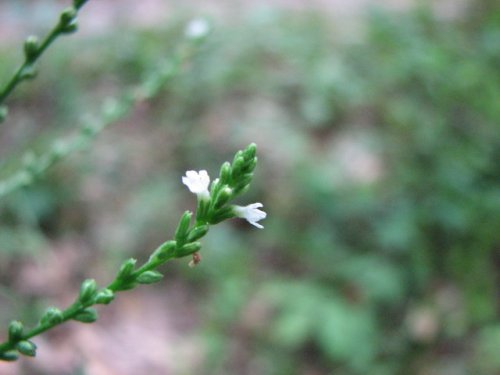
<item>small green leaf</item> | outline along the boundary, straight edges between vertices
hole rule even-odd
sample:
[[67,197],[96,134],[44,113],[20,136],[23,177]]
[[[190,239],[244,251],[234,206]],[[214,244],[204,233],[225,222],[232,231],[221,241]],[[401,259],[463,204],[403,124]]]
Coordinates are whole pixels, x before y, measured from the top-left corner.
[[130,290],[136,287],[137,286],[137,282],[135,281],[130,281],[126,282],[123,282],[117,286],[116,286],[115,290],[117,291],[121,291]]
[[74,316],[73,319],[74,320],[85,323],[92,323],[96,321],[98,317],[98,315],[95,309],[91,308],[87,308],[85,309]]
[[114,292],[109,289],[106,288],[101,290],[95,295],[94,303],[97,304],[109,304],[115,297]]
[[248,160],[250,159],[254,159],[256,155],[256,153],[257,147],[255,143],[251,143],[251,144],[247,146],[247,147],[243,152],[244,157]]
[[77,15],[77,12],[75,8],[73,7],[69,7],[63,11],[60,16],[60,24],[64,26],[71,24],[73,22]]
[[189,233],[187,239],[188,242],[193,242],[205,236],[209,229],[209,225],[199,225],[192,229]]
[[152,270],[151,271],[147,271],[141,274],[137,277],[137,282],[141,284],[151,284],[155,283],[159,281],[163,278],[163,276],[160,272]]
[[39,42],[37,37],[33,35],[31,35],[25,40],[24,45],[24,51],[26,59],[26,60],[31,61],[35,59],[38,52],[39,46]]
[[28,80],[33,79],[36,77],[38,72],[37,71],[36,67],[30,64],[24,66],[19,75],[20,79],[24,80]]
[[91,279],[86,279],[81,285],[80,289],[79,300],[82,304],[86,304],[92,299],[93,299],[97,289],[97,286],[95,280]]
[[64,27],[61,31],[65,34],[70,34],[76,32],[78,29],[78,25],[76,21],[74,22],[69,24],[65,26]]
[[14,342],[18,340],[22,337],[23,331],[23,324],[19,321],[11,321],[9,325],[8,331],[9,341]]
[[24,340],[17,343],[16,348],[20,353],[27,356],[34,357],[36,356],[36,349],[37,349],[36,345],[32,342],[27,340]]
[[131,275],[134,270],[137,260],[133,258],[131,258],[123,262],[118,272],[117,279],[122,280],[127,280]]
[[229,183],[231,176],[231,172],[232,172],[231,168],[231,164],[228,162],[226,162],[221,166],[219,179],[222,184],[226,184]]
[[0,352],[0,360],[7,361],[16,361],[19,357],[19,355],[17,351],[9,351],[5,352]]
[[235,159],[232,166],[232,179],[236,181],[238,181],[241,174],[245,165],[245,160],[243,156],[240,156],[236,158]]
[[179,243],[184,243],[186,239],[189,229],[191,221],[191,218],[193,214],[189,211],[185,211],[180,220],[177,228],[175,234],[175,240]]
[[176,253],[176,257],[182,257],[193,254],[195,252],[199,251],[201,248],[201,243],[199,242],[195,242],[184,245],[181,249],[178,249]]
[[252,173],[254,170],[257,164],[257,157],[255,157],[247,162],[243,170],[246,173]]
[[61,323],[63,319],[63,315],[61,311],[57,308],[53,307],[49,307],[44,314],[40,320],[40,324],[46,326],[44,325],[48,325],[52,326]]
[[161,262],[163,262],[169,259],[174,255],[177,245],[176,241],[171,241],[166,242],[161,245],[154,251],[150,257],[149,261],[152,262],[156,261]]
[[[205,222],[205,219],[209,210],[210,204],[210,200],[200,199],[198,201],[196,218],[197,222]],[[216,187],[212,192],[211,194],[216,194],[215,192],[218,188]],[[217,181],[217,186],[221,186],[220,185]]]
[[210,225],[211,224],[216,224],[221,222],[222,221],[235,217],[232,206],[225,206],[213,213],[209,220]]
[[217,195],[215,199],[214,206],[217,210],[218,209],[225,205],[231,199],[233,194],[233,190],[227,186],[221,190],[220,191]]

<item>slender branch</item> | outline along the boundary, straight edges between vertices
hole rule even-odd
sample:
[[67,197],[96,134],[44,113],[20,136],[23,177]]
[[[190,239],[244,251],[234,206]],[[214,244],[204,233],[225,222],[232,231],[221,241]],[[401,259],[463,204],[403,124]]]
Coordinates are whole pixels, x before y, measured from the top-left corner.
[[73,6],[68,8],[61,13],[58,22],[44,38],[40,44],[35,36],[28,37],[24,44],[24,52],[25,57],[24,61],[18,68],[10,79],[0,91],[0,123],[4,120],[7,114],[6,107],[2,105],[7,98],[22,81],[33,78],[36,75],[35,64],[42,55],[48,48],[59,36],[69,34],[75,32],[77,28],[76,20],[78,12],[81,8],[88,0],[73,0]]
[[151,98],[157,95],[167,82],[177,75],[181,70],[183,66],[194,54],[198,46],[198,40],[188,39],[188,43],[179,46],[172,57],[160,63],[158,67],[152,71],[144,81],[135,87],[128,90],[118,98],[111,98],[105,101],[96,120],[91,123],[84,124],[77,133],[65,139],[59,139],[52,142],[52,146],[46,151],[37,157],[32,153],[28,152],[23,166],[8,177],[0,180],[0,199],[12,192],[33,183],[51,167],[68,156],[87,147],[98,134],[110,125],[115,123],[129,114],[137,103]]
[[[255,145],[251,144],[244,150],[237,152],[232,163],[226,162],[221,167],[219,177],[213,181],[209,192],[208,187],[210,180],[206,171],[195,172],[191,171],[187,172],[183,182],[193,192],[198,195],[198,207],[193,221],[193,212],[187,211],[181,216],[173,239],[165,242],[156,249],[142,266],[136,268],[136,260],[131,258],[123,262],[113,281],[105,288],[98,289],[95,280],[87,279],[81,284],[79,294],[74,303],[62,311],[54,307],[49,307],[36,326],[25,332],[21,321],[12,321],[9,326],[8,339],[0,345],[0,360],[12,361],[17,359],[20,354],[31,356],[36,356],[36,346],[30,339],[69,320],[74,320],[86,323],[91,323],[97,321],[97,313],[91,306],[98,304],[109,304],[114,298],[117,292],[133,289],[140,284],[151,284],[160,281],[163,275],[155,269],[172,259],[193,255],[192,265],[196,265],[200,260],[198,252],[201,248],[199,240],[207,234],[209,227],[222,221],[240,215],[242,207],[229,204],[229,201],[248,188],[257,162]],[[242,216],[255,226],[256,221],[266,217],[266,213],[260,212]],[[249,206],[262,206],[258,203]]]

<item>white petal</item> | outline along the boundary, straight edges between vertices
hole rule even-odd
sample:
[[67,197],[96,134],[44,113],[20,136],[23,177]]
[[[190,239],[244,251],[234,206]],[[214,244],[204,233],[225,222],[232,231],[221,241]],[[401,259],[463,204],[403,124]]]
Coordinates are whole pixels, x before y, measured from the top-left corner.
[[185,30],[185,34],[188,38],[193,39],[197,39],[203,37],[208,34],[210,30],[210,26],[207,20],[202,18],[198,18],[190,21],[187,25]]
[[255,203],[245,206],[233,206],[233,211],[236,216],[242,218],[246,219],[249,223],[261,229],[264,227],[257,222],[267,217],[267,213],[263,211],[258,209],[259,208],[263,207],[262,203]]
[[248,222],[251,224],[260,229],[261,229],[265,228],[260,224],[259,224],[256,222]]
[[202,170],[198,172],[190,170],[186,172],[186,176],[182,176],[182,181],[188,188],[191,192],[201,196],[205,197],[209,195],[208,191],[208,187],[210,182],[210,179],[206,170]]

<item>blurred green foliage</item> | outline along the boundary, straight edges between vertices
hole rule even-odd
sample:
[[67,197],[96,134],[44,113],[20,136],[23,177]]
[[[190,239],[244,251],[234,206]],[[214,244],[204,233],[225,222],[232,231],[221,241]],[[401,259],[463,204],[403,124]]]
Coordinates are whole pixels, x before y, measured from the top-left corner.
[[[43,181],[0,202],[2,272],[36,244],[45,249],[43,236],[53,241],[75,230],[99,249],[94,256],[108,256],[110,268],[124,255],[150,248],[165,238],[165,227],[174,228],[175,219],[166,215],[167,209],[181,212],[188,204],[177,181],[187,168],[213,169],[235,149],[254,140],[259,146],[260,162],[251,194],[254,201],[262,201],[269,215],[259,233],[235,222],[212,231],[205,242],[203,263],[194,273],[174,264],[173,278],[182,278],[197,296],[204,360],[200,374],[377,374],[466,374],[491,375],[499,372],[500,188],[500,13],[479,7],[457,21],[442,21],[423,8],[404,15],[377,11],[346,41],[326,17],[316,14],[289,14],[276,11],[255,12],[238,24],[219,25],[194,62],[163,93],[129,121],[105,132],[95,145],[96,152],[71,159],[54,169]],[[81,60],[69,62],[66,54],[56,55],[25,101],[38,100],[45,81],[57,81],[40,125],[69,123],[76,110],[96,103],[136,77],[172,44],[179,26],[144,32],[124,41],[112,34],[106,43],[90,40]],[[99,186],[98,193],[85,192],[90,179]],[[111,224],[106,233],[96,230],[94,222]],[[73,74],[60,76],[58,69],[68,63]],[[24,130],[32,138],[41,130]]]

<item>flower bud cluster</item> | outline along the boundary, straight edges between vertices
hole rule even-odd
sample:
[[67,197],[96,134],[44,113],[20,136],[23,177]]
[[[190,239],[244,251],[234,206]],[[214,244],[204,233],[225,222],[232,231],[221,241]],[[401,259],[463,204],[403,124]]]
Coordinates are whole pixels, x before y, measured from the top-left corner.
[[24,336],[24,327],[22,323],[18,321],[13,321],[9,324],[8,333],[8,339],[12,346],[13,350],[5,351],[7,352],[0,353],[0,359],[7,361],[13,361],[17,360],[20,354],[31,357],[35,357],[37,348],[34,343],[28,340]]
[[59,25],[60,30],[63,34],[67,34],[75,32],[78,28],[76,19],[77,15],[77,8],[73,7],[69,7],[62,12],[60,16]]
[[38,55],[39,49],[39,41],[37,36],[31,35],[25,40],[24,45],[24,50],[25,56],[27,61],[32,61],[36,59]]
[[198,196],[198,203],[196,219],[196,223],[211,224],[216,224],[227,219],[235,217],[243,218],[253,225],[259,228],[263,228],[263,226],[257,223],[268,215],[264,211],[257,209],[264,206],[260,203],[254,203],[247,206],[240,206],[228,204],[230,201],[247,190],[253,177],[253,172],[257,164],[256,149],[256,144],[250,144],[245,150],[241,150],[236,153],[232,163],[226,162],[221,166],[219,177],[213,181],[209,190],[210,179],[206,171],[188,171],[182,181],[188,188],[192,192]]

